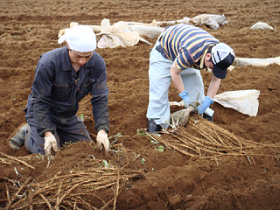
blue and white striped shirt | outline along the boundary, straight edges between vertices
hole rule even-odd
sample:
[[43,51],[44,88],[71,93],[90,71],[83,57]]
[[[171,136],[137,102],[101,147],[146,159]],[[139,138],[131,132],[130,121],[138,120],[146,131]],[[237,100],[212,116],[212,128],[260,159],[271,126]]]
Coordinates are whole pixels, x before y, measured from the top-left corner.
[[211,45],[219,43],[219,40],[214,37],[204,30],[200,28],[189,25],[180,24],[178,25],[170,26],[166,28],[162,35],[160,42],[161,45],[164,50],[166,57],[170,60],[174,61],[178,69],[181,70],[191,67],[198,69],[200,69],[200,63],[204,53],[209,47]]

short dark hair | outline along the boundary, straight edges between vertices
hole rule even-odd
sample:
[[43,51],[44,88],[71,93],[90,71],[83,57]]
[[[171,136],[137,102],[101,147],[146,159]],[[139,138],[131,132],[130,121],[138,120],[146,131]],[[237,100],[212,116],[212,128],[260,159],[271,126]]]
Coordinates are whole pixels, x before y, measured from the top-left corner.
[[213,46],[210,46],[207,51],[207,53],[210,53],[211,54]]

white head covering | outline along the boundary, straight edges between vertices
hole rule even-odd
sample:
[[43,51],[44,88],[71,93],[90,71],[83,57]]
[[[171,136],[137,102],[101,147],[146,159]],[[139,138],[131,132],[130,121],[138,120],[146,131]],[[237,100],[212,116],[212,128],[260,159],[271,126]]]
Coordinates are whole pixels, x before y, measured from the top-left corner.
[[95,50],[96,48],[96,37],[94,32],[92,28],[88,26],[84,25],[77,25],[73,27],[65,30],[65,34],[60,37],[58,41],[58,43],[62,43],[62,42],[66,41],[70,49],[71,49],[78,52],[90,52]]

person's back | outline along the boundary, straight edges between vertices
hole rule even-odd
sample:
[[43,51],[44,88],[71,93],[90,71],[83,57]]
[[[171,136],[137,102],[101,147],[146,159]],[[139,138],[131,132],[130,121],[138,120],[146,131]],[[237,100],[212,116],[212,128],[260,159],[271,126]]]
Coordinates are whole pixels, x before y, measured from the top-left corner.
[[212,45],[219,43],[219,40],[214,37],[204,30],[200,28],[190,25],[181,24],[173,26],[167,27],[163,33],[160,39],[160,44],[164,51],[167,58],[171,60],[176,62],[178,68],[181,70],[194,66],[195,67],[199,67],[199,62],[203,54],[208,47]]
[[[149,103],[147,112],[148,124],[148,131],[152,133],[157,131],[161,131],[162,128],[168,128],[170,120],[170,111],[168,93],[171,82],[175,85],[181,98],[184,102],[185,108],[193,106],[200,116],[213,120],[213,115],[208,117],[206,113],[213,113],[213,109],[209,111],[210,104],[214,103],[212,99],[218,91],[221,80],[225,78],[228,66],[231,65],[234,59],[234,52],[229,46],[221,42],[206,31],[198,27],[182,24],[167,27],[158,39],[150,54],[149,79]],[[204,84],[199,70],[206,70],[211,69],[213,73],[206,97],[204,93]]]

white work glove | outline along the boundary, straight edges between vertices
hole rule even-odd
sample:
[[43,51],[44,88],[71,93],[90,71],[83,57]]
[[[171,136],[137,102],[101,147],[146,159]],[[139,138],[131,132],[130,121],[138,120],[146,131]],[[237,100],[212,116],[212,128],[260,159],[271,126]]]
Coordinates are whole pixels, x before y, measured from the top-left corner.
[[96,140],[97,144],[97,148],[101,148],[102,144],[104,146],[105,152],[107,155],[109,148],[109,142],[107,133],[103,130],[100,130],[97,135]]
[[57,142],[55,137],[52,133],[48,133],[44,138],[45,141],[44,146],[44,150],[46,155],[48,156],[53,155],[53,152],[57,152],[58,151]]

